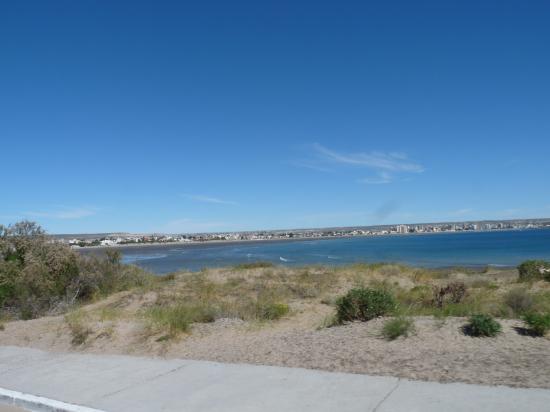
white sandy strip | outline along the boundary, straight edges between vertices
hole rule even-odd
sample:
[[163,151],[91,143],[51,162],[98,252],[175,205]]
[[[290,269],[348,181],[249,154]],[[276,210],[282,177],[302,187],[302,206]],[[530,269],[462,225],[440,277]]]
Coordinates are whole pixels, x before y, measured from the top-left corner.
[[11,390],[0,388],[0,403],[24,407],[23,408],[37,409],[41,411],[54,412],[105,412],[100,410],[82,406],[67,403],[43,397],[33,395]]

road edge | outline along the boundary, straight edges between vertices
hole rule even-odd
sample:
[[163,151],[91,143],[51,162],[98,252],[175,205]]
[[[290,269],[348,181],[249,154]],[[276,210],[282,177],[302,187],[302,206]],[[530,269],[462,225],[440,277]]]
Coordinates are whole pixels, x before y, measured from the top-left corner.
[[0,387],[0,403],[11,405],[38,411],[51,412],[106,412],[100,410],[47,398],[43,397],[11,390]]

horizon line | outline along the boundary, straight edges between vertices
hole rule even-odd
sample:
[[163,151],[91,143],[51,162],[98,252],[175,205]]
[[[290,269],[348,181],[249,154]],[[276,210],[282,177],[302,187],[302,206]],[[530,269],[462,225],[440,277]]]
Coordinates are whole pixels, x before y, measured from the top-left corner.
[[46,233],[53,236],[82,235],[108,235],[121,234],[144,235],[162,235],[185,234],[201,234],[224,233],[248,233],[265,231],[266,232],[303,231],[325,230],[336,229],[376,228],[380,228],[404,225],[410,226],[423,225],[436,225],[449,224],[495,222],[510,222],[533,221],[550,221],[550,217],[536,217],[532,218],[498,219],[464,220],[442,221],[417,222],[413,223],[392,223],[364,225],[338,226],[312,227],[299,227],[271,229],[254,229],[246,230],[224,231],[183,232],[139,232],[117,231],[89,233]]

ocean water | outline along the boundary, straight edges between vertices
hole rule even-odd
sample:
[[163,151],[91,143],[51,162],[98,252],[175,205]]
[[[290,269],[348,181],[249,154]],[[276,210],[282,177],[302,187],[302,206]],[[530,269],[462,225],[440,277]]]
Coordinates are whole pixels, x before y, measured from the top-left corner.
[[[339,265],[361,262],[393,262],[425,267],[470,266],[492,265],[499,266],[514,266],[527,259],[550,259],[550,229],[535,229],[529,230],[397,235],[311,240],[189,244],[172,244],[157,246],[135,247],[123,247],[119,249],[122,253],[124,262],[137,265],[158,274],[163,274],[184,269],[194,271],[209,267],[221,267],[256,261],[269,261],[279,265],[297,266],[310,264]],[[98,251],[88,251],[87,253],[98,253]]]

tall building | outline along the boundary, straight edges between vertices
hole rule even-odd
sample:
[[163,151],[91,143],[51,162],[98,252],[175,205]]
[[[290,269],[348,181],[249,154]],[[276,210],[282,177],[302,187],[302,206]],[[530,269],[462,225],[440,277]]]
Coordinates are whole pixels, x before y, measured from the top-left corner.
[[408,226],[406,225],[400,225],[398,226],[397,227],[397,232],[400,233],[408,233]]

